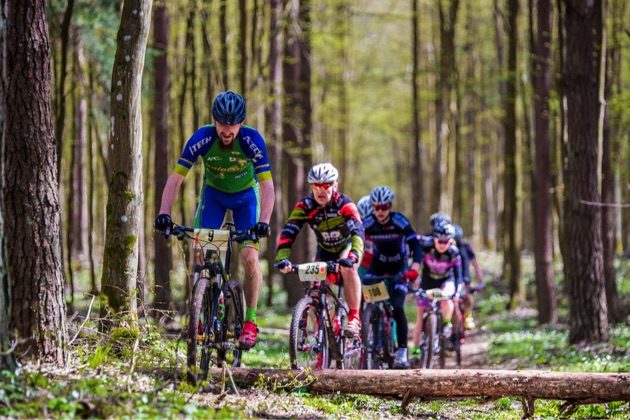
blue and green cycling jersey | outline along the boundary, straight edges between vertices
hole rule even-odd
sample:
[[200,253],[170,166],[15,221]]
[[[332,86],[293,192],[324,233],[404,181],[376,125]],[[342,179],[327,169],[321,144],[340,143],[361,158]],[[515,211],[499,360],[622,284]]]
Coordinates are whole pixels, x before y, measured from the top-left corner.
[[185,177],[197,159],[201,157],[205,170],[204,181],[206,185],[227,193],[234,193],[246,190],[261,181],[271,180],[271,169],[264,140],[257,130],[249,126],[242,126],[234,142],[229,146],[224,146],[221,141],[214,125],[206,125],[196,131],[187,142],[176,165],[175,172]]

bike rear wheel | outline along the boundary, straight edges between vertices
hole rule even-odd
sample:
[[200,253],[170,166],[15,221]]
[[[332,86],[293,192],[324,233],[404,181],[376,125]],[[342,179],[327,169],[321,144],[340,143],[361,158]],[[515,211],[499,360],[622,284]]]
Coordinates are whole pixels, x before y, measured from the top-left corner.
[[228,284],[224,296],[225,302],[224,313],[222,322],[223,326],[222,331],[223,336],[221,341],[223,349],[218,352],[219,359],[234,367],[239,367],[241,362],[242,351],[238,346],[238,340],[242,330],[244,319],[244,293],[241,284],[235,280],[231,280]]
[[423,328],[424,339],[421,346],[421,353],[420,364],[421,368],[431,369],[437,331],[437,317],[433,312],[425,316]]
[[320,309],[317,301],[307,296],[299,300],[293,311],[290,329],[290,360],[292,369],[302,369],[306,368],[317,369],[329,368],[330,359],[328,343],[328,335],[325,320],[320,315]]
[[380,311],[377,306],[371,304],[367,304],[363,312],[362,323],[362,338],[366,351],[364,365],[364,369],[381,369],[381,345],[379,345],[380,338],[379,327],[381,316]]
[[196,384],[198,380],[202,380],[206,379],[211,360],[212,352],[213,348],[210,345],[214,333],[212,323],[217,309],[213,303],[210,279],[206,278],[199,278],[194,286],[192,296],[192,303],[190,307],[188,327],[187,328],[187,380],[192,384]]

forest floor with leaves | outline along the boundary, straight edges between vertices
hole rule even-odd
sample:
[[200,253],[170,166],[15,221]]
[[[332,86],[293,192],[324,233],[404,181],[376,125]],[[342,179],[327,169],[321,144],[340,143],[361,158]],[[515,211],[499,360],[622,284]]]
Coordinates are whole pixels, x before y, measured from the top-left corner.
[[[69,325],[69,337],[76,337],[67,348],[68,362],[63,369],[29,363],[22,366],[16,374],[0,373],[0,417],[139,417],[246,418],[250,417],[299,418],[510,418],[521,418],[523,411],[520,399],[506,397],[492,401],[476,398],[455,400],[413,401],[403,408],[401,400],[363,395],[311,395],[306,390],[305,383],[278,384],[271,381],[261,381],[254,388],[234,390],[229,384],[224,387],[217,377],[206,387],[195,388],[182,381],[185,363],[185,341],[146,320],[142,320],[138,331],[118,327],[106,335],[99,333],[93,316],[85,323],[89,300]],[[630,328],[628,322],[611,327],[611,340],[607,343],[585,347],[567,346],[566,303],[561,300],[561,321],[557,326],[537,326],[535,310],[525,307],[511,313],[504,311],[507,300],[499,281],[495,280],[479,297],[477,307],[478,329],[468,336],[463,348],[463,367],[478,369],[542,369],[559,371],[630,372]],[[291,315],[284,309],[276,307],[260,310],[259,321],[261,328],[258,345],[243,356],[245,366],[285,369],[289,366],[287,326]],[[570,416],[576,418],[630,418],[630,406],[627,401],[579,406]],[[536,400],[535,417],[560,417],[561,401]],[[617,267],[620,274],[620,291],[627,304],[630,297],[630,262],[625,261]],[[526,274],[528,294],[533,292],[533,280]],[[407,306],[410,322],[415,320],[413,304]],[[447,367],[454,367],[453,358],[448,358]],[[493,255],[483,255],[485,261],[492,261]]]

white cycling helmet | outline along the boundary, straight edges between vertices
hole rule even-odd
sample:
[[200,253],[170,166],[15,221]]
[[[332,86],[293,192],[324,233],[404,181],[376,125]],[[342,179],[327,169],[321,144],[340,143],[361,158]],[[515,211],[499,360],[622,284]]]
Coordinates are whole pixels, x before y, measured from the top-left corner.
[[370,198],[371,204],[376,205],[391,204],[395,198],[395,194],[393,192],[390,187],[384,186],[380,186],[373,189],[370,194]]
[[364,219],[369,215],[371,214],[372,210],[372,205],[369,196],[363,196],[357,203],[357,205],[361,218]]
[[308,174],[307,180],[311,184],[326,183],[331,183],[338,180],[339,175],[337,169],[333,165],[329,163],[321,163],[323,164],[318,164],[312,167]]

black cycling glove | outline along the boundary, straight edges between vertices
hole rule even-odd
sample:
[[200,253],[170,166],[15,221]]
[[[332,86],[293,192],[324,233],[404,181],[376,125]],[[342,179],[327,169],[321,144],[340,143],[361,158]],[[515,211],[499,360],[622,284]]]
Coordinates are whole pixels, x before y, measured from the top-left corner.
[[154,228],[163,233],[167,237],[169,236],[173,227],[173,223],[170,214],[161,214],[156,217],[154,224]]
[[268,237],[270,234],[270,225],[266,223],[262,222],[257,222],[254,226],[253,230],[257,237],[261,238]]

